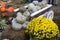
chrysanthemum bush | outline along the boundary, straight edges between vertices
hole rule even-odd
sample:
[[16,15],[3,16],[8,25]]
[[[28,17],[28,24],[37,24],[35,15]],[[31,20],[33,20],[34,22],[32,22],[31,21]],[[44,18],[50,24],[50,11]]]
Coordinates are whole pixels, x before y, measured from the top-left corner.
[[43,38],[49,39],[54,37],[59,33],[58,26],[51,20],[44,17],[45,18],[39,17],[38,18],[34,18],[27,26],[26,29],[26,33],[30,35],[34,38],[39,39],[45,39]]

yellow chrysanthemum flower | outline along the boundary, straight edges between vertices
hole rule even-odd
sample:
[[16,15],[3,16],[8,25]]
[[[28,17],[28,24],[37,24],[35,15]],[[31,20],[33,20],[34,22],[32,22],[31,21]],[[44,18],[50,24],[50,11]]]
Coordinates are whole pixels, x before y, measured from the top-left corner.
[[50,38],[54,37],[59,33],[58,26],[51,20],[44,17],[45,18],[39,17],[38,18],[34,18],[28,25],[27,24],[26,31],[28,34],[33,36],[33,38],[43,39],[44,38]]

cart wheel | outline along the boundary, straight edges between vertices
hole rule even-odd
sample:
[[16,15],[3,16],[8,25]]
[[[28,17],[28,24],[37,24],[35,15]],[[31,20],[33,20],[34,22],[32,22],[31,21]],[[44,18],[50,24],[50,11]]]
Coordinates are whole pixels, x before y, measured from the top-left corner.
[[47,17],[49,19],[53,19],[54,15],[54,12],[52,10],[48,12]]

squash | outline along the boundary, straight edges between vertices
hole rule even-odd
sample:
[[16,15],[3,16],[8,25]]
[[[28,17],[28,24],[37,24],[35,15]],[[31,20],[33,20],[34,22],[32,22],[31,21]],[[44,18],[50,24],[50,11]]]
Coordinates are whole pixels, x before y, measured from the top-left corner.
[[37,1],[33,1],[33,4],[38,5],[39,2]]
[[17,14],[16,21],[21,24],[25,22],[27,18],[23,15],[21,14],[23,13],[18,12]]
[[4,17],[8,15],[4,13],[3,14],[2,12],[2,17]]
[[31,2],[28,6],[28,9],[30,13],[36,12],[38,10],[34,4],[32,3]]
[[5,9],[7,8],[4,7],[0,8],[1,13],[2,12],[5,12],[7,10]]
[[9,12],[9,13],[14,11],[14,7],[10,7],[5,11]]
[[6,7],[6,3],[2,1],[0,4],[2,7]]
[[22,28],[22,24],[17,23],[16,19],[14,18],[13,17],[12,24],[12,28],[15,30],[20,30]]

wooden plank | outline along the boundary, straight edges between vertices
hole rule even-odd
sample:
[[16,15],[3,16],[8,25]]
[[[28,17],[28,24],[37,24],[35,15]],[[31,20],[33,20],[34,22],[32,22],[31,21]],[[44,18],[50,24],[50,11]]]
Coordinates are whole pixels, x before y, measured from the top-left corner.
[[52,6],[53,5],[47,5],[46,7],[42,9],[31,14],[31,18],[32,17],[36,16],[41,15],[45,12],[49,10]]

